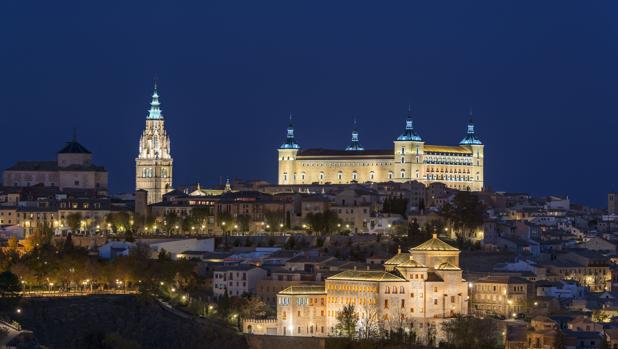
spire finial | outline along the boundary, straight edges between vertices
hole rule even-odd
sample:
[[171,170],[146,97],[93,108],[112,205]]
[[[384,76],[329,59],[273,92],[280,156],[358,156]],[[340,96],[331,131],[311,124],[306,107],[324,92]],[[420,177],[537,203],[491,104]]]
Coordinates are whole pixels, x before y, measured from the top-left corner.
[[150,105],[149,113],[147,118],[150,119],[163,119],[161,112],[159,99],[157,82],[157,78],[155,78],[154,81],[154,89],[151,102]]
[[354,126],[352,132],[352,141],[350,145],[345,149],[348,151],[365,150],[359,142],[359,136],[357,128],[357,119],[358,118],[354,117],[353,122]]

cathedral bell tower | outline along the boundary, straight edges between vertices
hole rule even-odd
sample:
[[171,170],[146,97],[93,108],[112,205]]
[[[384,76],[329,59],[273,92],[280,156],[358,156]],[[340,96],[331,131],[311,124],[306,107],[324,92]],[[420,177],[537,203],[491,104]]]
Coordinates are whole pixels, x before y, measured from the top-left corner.
[[139,154],[136,160],[136,190],[143,190],[147,191],[147,203],[150,204],[161,202],[164,194],[172,190],[172,170],[173,160],[171,156],[170,141],[164,126],[164,118],[161,112],[156,82],[150,108],[146,121],[146,126],[139,141]]

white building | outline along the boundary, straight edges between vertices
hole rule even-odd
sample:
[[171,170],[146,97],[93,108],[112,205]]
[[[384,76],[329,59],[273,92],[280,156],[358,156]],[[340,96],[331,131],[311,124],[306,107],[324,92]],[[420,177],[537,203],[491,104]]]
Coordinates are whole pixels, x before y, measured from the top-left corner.
[[123,241],[111,241],[103,245],[98,248],[98,252],[99,258],[108,260],[116,257],[123,256],[128,256],[130,252],[130,249],[134,248],[137,245],[134,243]]
[[267,270],[248,264],[239,264],[241,265],[227,266],[216,268],[213,274],[213,293],[216,298],[220,297],[226,294],[229,296],[241,296],[245,294],[251,294],[255,293],[257,281],[267,278]]
[[193,238],[191,239],[156,240],[147,240],[139,241],[146,243],[153,251],[153,258],[156,258],[157,254],[163,250],[169,253],[174,260],[181,256],[187,252],[213,252],[215,248],[215,243],[214,238],[200,239]]

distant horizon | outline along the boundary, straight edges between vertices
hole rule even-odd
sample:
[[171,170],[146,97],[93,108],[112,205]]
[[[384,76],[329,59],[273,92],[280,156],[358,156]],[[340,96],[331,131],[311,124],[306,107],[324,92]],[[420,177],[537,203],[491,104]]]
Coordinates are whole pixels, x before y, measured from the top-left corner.
[[408,105],[412,105],[414,128],[430,144],[457,144],[464,134],[470,109],[480,138],[485,144],[485,184],[497,190],[560,195],[593,207],[606,207],[607,192],[618,190],[618,164],[613,155],[618,146],[618,103],[618,3],[544,2],[404,2],[378,6],[369,2],[304,3],[208,2],[181,5],[136,0],[121,5],[70,1],[60,3],[12,1],[0,3],[0,31],[3,35],[3,49],[0,53],[0,112],[3,122],[3,142],[9,146],[0,160],[0,170],[21,160],[53,158],[55,151],[78,129],[78,138],[110,172],[110,188],[115,192],[129,192],[134,186],[135,157],[153,89],[153,80],[156,76],[174,161],[174,183],[218,183],[219,177],[262,178],[275,182],[277,166],[276,150],[284,140],[290,112],[294,114],[296,137],[302,147],[342,149],[349,144],[353,120],[357,118],[361,143],[367,148],[388,148],[403,129]]

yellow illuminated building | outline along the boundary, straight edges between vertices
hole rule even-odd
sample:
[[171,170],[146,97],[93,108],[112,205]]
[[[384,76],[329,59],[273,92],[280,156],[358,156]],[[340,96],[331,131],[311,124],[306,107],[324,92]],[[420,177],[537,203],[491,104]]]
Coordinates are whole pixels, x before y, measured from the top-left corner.
[[444,321],[457,315],[468,313],[468,285],[462,275],[463,271],[459,266],[459,250],[449,245],[434,235],[431,239],[407,252],[400,252],[384,263],[385,270],[347,270],[327,278],[324,285],[291,286],[277,294],[277,319],[265,320],[244,319],[243,324],[243,331],[247,333],[292,336],[319,336],[340,335],[337,330],[338,316],[345,306],[353,306],[358,321],[356,330],[360,333],[375,333],[380,330],[403,330],[416,332],[419,339],[429,343],[427,328],[435,328],[433,342],[442,337],[441,326]]
[[404,182],[416,180],[426,185],[436,182],[441,182],[454,189],[462,190],[481,191],[484,186],[483,166],[484,162],[484,146],[476,134],[472,121],[469,122],[465,137],[455,146],[434,145],[426,144],[413,127],[411,113],[408,112],[405,130],[394,142],[393,148],[368,150],[360,144],[358,130],[354,127],[351,144],[345,150],[321,149],[302,149],[295,139],[293,126],[291,122],[288,128],[286,141],[278,150],[278,184],[283,185],[314,184],[341,184],[375,182]]

